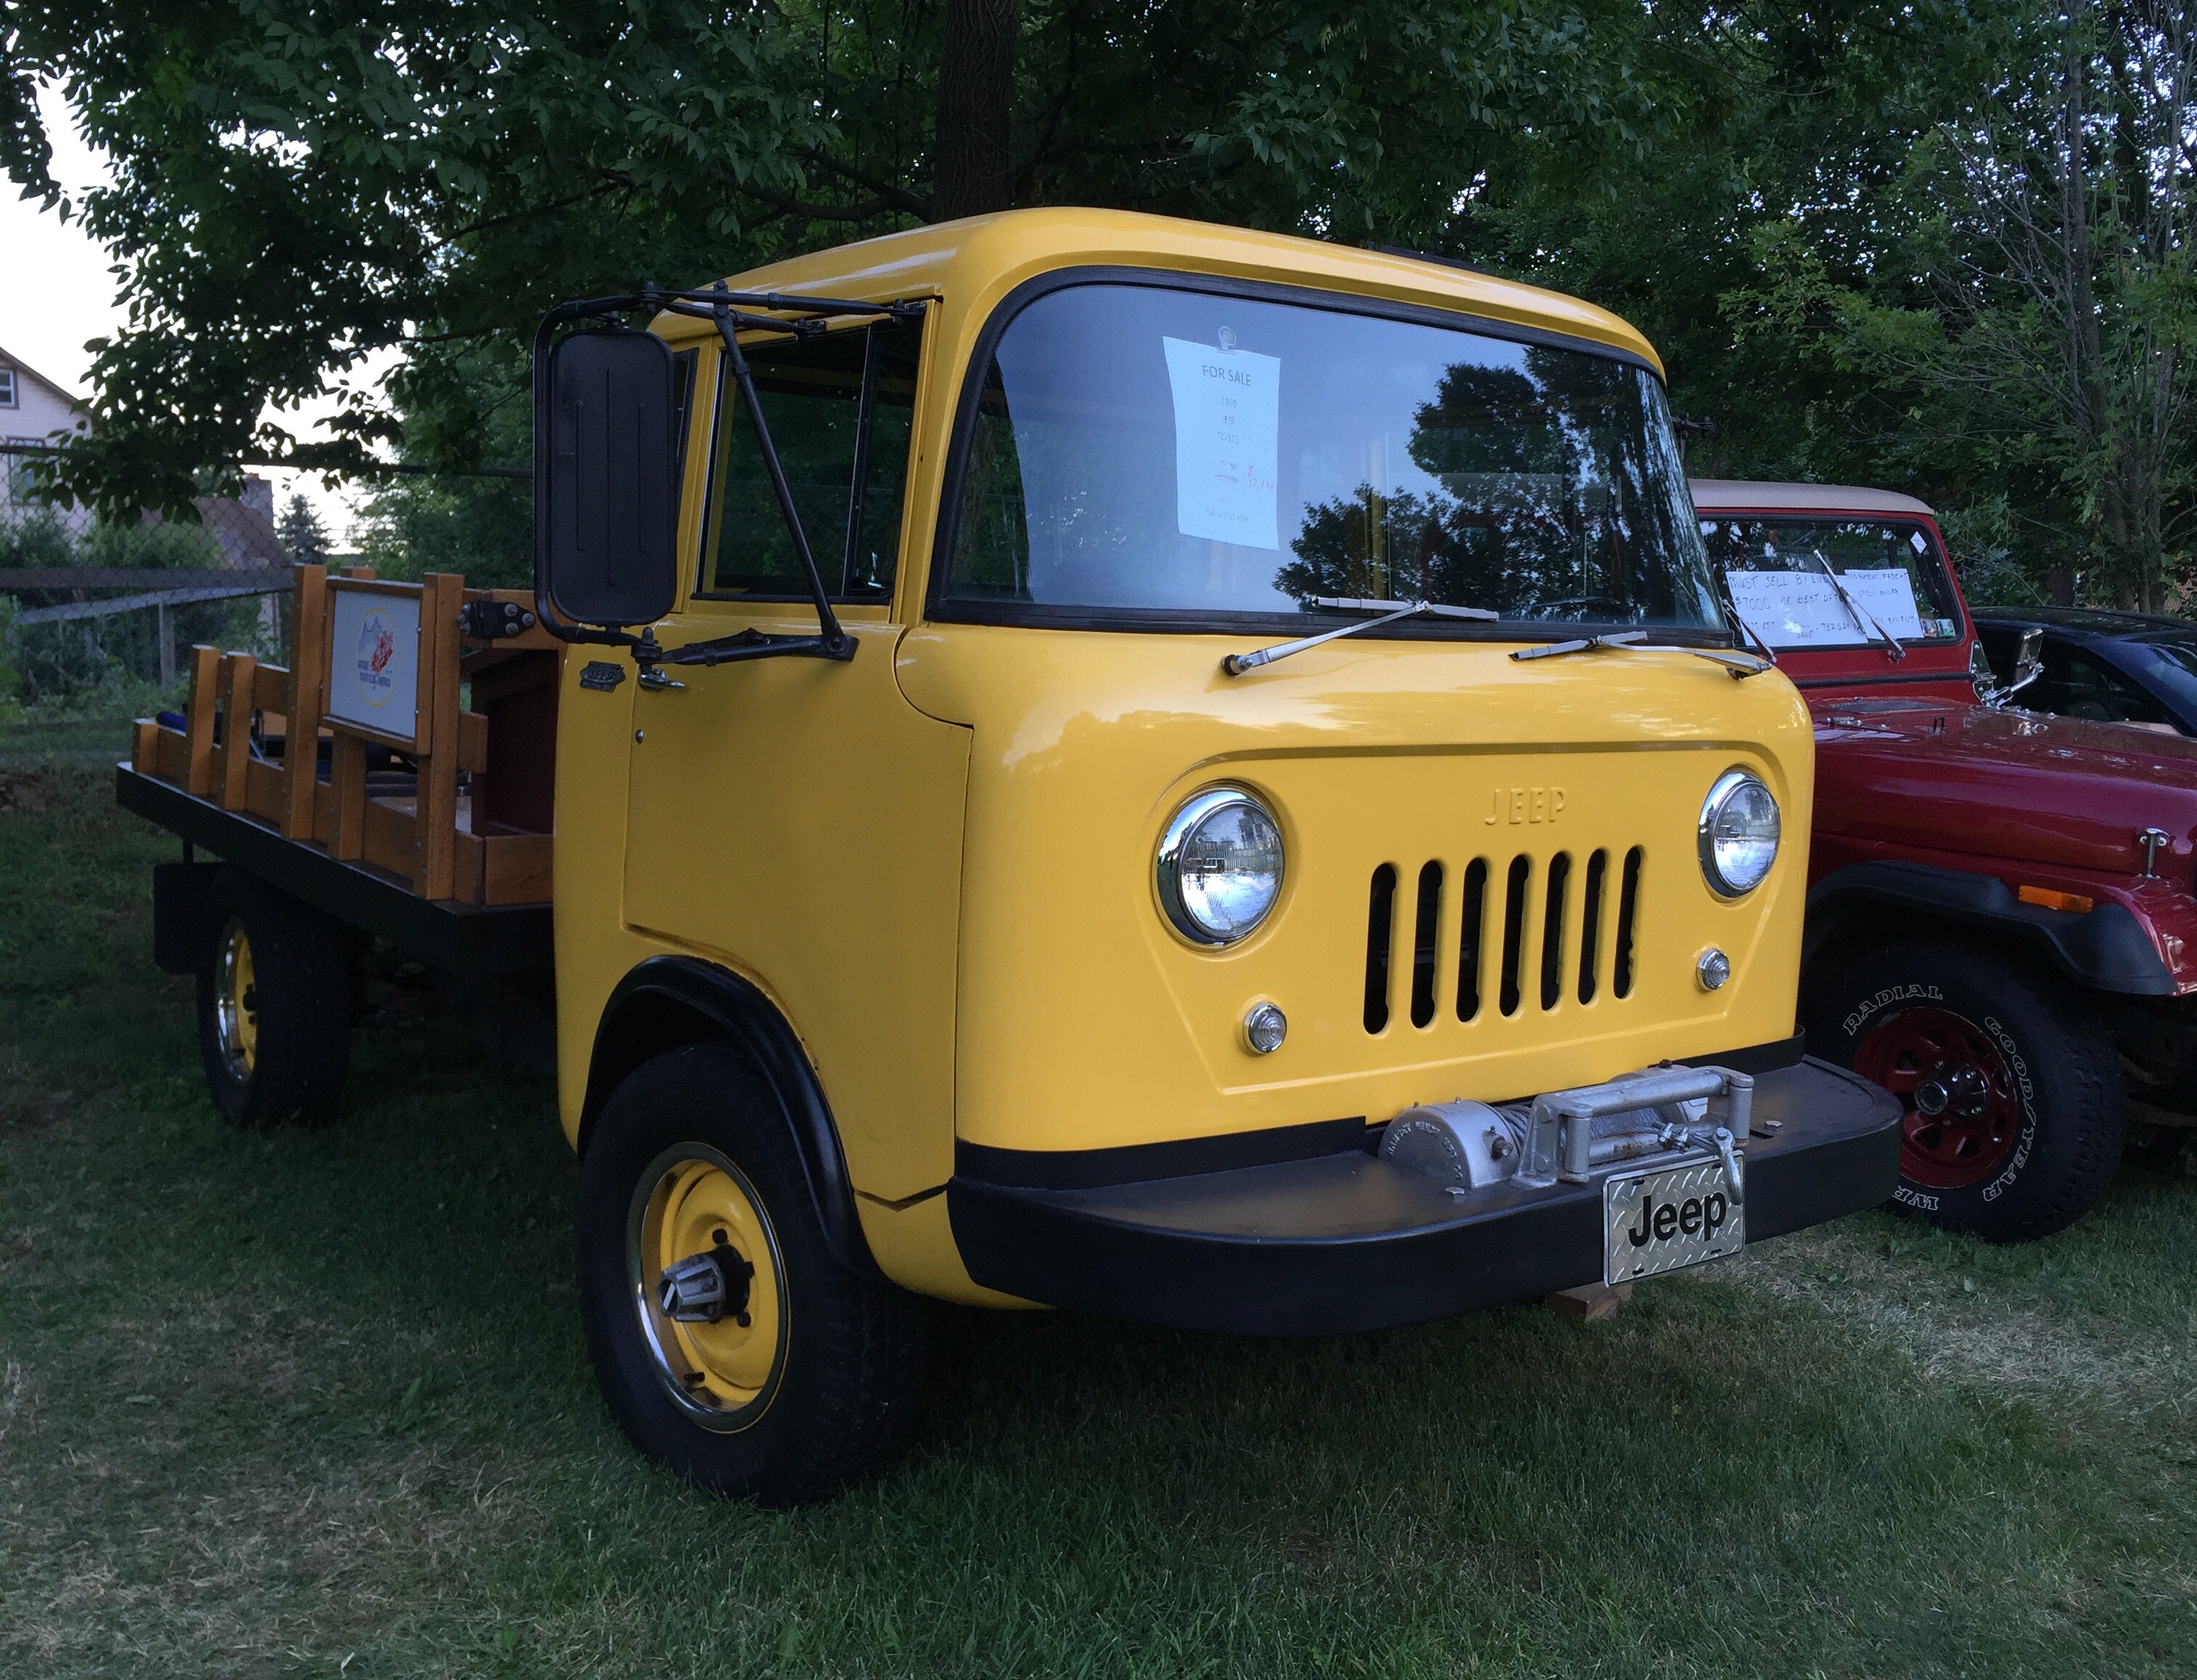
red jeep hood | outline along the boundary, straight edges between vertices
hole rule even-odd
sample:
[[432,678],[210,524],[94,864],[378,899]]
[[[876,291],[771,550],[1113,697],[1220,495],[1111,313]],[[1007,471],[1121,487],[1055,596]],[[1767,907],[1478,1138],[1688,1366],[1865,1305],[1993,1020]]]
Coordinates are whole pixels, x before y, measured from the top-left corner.
[[2172,843],[2158,849],[2157,872],[2187,876],[2197,830],[2197,741],[2131,727],[1929,700],[1842,698],[1812,702],[1818,750],[1815,821],[1818,831],[1901,845],[2135,876],[2144,866],[2136,835],[2147,827],[2165,830]]

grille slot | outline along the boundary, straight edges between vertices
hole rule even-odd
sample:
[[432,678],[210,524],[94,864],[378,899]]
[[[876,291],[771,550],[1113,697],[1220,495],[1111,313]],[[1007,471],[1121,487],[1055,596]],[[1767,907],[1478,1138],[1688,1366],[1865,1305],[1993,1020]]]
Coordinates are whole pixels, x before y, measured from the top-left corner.
[[[1372,872],[1369,889],[1363,1017],[1367,1034],[1381,1034],[1400,1011],[1420,1030],[1432,1029],[1446,1011],[1440,984],[1447,975],[1445,940],[1448,924],[1456,928],[1453,1015],[1458,1023],[1474,1023],[1492,1001],[1503,1018],[1516,1018],[1531,994],[1542,1011],[1556,1011],[1570,999],[1586,1005],[1605,994],[1614,1001],[1633,992],[1643,849],[1635,845],[1619,856],[1605,847],[1587,853],[1516,854],[1506,860],[1475,857],[1457,873],[1444,859],[1426,860],[1410,878],[1396,864],[1383,863]],[[1496,870],[1501,869],[1499,945],[1493,897]]]
[[1498,998],[1500,1011],[1505,1017],[1516,1015],[1522,1001],[1521,972],[1527,906],[1527,890],[1532,860],[1523,854],[1514,857],[1509,868],[1505,895],[1504,919]]
[[1481,947],[1486,895],[1489,870],[1486,859],[1475,859],[1465,872],[1462,890],[1462,918],[1459,949],[1457,1013],[1459,1022],[1469,1022],[1477,1017],[1481,1005]]
[[1636,845],[1626,853],[1623,866],[1614,956],[1613,993],[1620,999],[1629,997],[1634,980],[1634,947],[1639,883],[1642,870],[1643,849]]
[[1423,1028],[1430,1025],[1435,1014],[1435,968],[1444,872],[1441,863],[1431,860],[1423,866],[1419,874],[1414,937],[1412,996],[1410,1015],[1413,1026]]
[[1572,863],[1568,853],[1559,852],[1551,860],[1547,874],[1545,906],[1540,955],[1540,1003],[1544,1011],[1554,1009],[1562,997],[1562,953],[1567,895]]
[[1364,1005],[1364,1024],[1368,1034],[1378,1034],[1387,1027],[1389,1013],[1388,997],[1397,872],[1394,866],[1383,863],[1372,875],[1370,895]]
[[1597,849],[1589,857],[1584,878],[1578,995],[1582,1005],[1591,1002],[1597,992],[1603,904],[1608,860],[1607,850]]

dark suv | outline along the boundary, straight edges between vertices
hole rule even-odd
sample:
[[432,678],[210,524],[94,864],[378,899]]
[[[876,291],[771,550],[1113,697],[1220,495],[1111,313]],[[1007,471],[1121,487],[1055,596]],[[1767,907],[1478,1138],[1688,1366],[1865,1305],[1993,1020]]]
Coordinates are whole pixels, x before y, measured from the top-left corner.
[[2024,634],[2033,629],[2041,634],[2042,674],[2022,692],[2021,704],[2027,710],[2101,721],[2130,723],[2197,737],[2197,624],[2164,616],[2082,608],[1996,608],[1974,609],[1976,634],[2000,681],[2011,681]]

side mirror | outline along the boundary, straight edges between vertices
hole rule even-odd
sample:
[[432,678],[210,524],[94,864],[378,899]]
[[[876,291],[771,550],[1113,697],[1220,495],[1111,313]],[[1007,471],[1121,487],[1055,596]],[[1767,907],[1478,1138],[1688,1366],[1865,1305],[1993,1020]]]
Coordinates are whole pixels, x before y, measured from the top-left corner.
[[536,590],[557,617],[576,624],[617,628],[651,623],[670,611],[676,592],[676,520],[674,363],[668,345],[651,333],[585,331],[558,342],[547,357],[546,391],[536,392],[535,484],[536,507]]
[[2004,692],[2009,696],[2030,685],[2040,677],[2043,672],[2042,649],[2043,629],[2032,626],[2023,631],[2017,651],[2012,678],[2004,686]]
[[2014,655],[2010,674],[2002,681],[1995,662],[1987,656],[1985,641],[1980,633],[1972,647],[1971,675],[1980,701],[1994,710],[2005,707],[2015,693],[2035,681],[2042,674],[2041,646],[2043,630],[2034,626],[2021,631],[2012,648]]

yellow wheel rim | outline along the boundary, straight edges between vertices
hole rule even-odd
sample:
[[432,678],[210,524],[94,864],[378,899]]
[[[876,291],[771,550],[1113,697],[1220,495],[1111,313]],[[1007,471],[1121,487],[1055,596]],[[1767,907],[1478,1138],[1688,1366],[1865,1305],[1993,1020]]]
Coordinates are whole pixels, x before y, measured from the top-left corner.
[[[787,1330],[783,1263],[768,1217],[749,1181],[728,1159],[710,1146],[689,1144],[664,1152],[637,1184],[629,1243],[629,1269],[646,1341],[655,1357],[658,1378],[681,1407],[705,1427],[722,1430],[745,1428],[768,1405],[783,1368]],[[716,1322],[681,1321],[668,1315],[659,1301],[660,1279],[681,1261],[729,1250],[751,1271]]]
[[241,1080],[250,1079],[255,1063],[258,1031],[257,1003],[252,954],[249,941],[240,922],[232,918],[223,930],[217,958],[216,996],[217,1024],[222,1047],[233,1075]]

